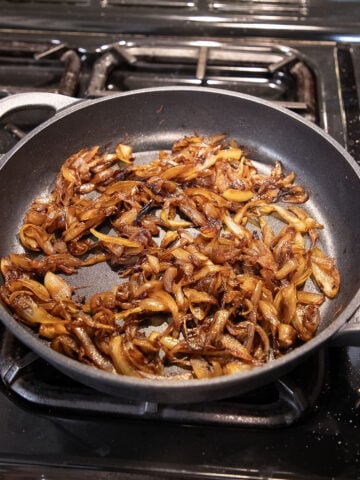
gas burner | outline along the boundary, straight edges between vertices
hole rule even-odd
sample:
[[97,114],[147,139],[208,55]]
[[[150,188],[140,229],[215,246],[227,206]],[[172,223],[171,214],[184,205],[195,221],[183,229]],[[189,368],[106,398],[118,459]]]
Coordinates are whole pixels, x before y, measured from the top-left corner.
[[189,86],[203,86],[226,89],[259,96],[301,113],[310,120],[314,121],[316,116],[315,80],[312,72],[296,51],[268,45],[250,46],[236,46],[218,42],[194,41],[189,44],[178,42],[161,41],[153,42],[138,40],[118,43],[103,47],[97,51],[99,56],[95,59],[87,90],[87,96],[96,97],[110,94],[114,92],[148,87],[176,85]]
[[10,41],[4,41],[0,42],[0,63],[1,73],[0,98],[11,94],[32,91],[43,91],[63,94],[72,96],[77,94],[78,81],[78,77],[80,69],[80,60],[77,53],[63,44],[52,45],[48,43],[42,43]]
[[[3,40],[0,45],[0,98],[16,93],[35,91],[51,92],[81,98],[97,98],[117,92],[157,86],[204,86],[235,91],[257,96],[293,110],[312,122],[319,122],[319,103],[317,98],[315,77],[312,70],[299,52],[292,48],[266,44],[232,44],[222,41],[179,40],[154,38],[150,39],[124,40],[95,48],[72,47],[63,42],[32,42]],[[2,119],[0,134],[0,154],[5,153],[26,133],[55,113],[38,108],[36,112],[14,112],[10,118]]]

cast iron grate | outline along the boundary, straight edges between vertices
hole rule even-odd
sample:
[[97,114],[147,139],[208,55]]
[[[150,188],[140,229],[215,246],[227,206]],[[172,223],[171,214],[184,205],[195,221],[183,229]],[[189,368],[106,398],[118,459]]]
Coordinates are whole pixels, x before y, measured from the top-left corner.
[[[145,38],[121,40],[112,44],[86,48],[80,45],[74,46],[59,42],[4,40],[0,42],[0,98],[16,93],[38,91],[57,93],[82,98],[96,98],[114,93],[141,88],[161,86],[202,86],[225,89],[254,95],[291,109],[312,121],[318,121],[318,111],[315,76],[311,69],[296,50],[286,47],[264,44],[227,43],[226,41],[182,40],[171,38],[164,39]],[[13,146],[21,134],[30,130],[30,121],[22,117],[16,121],[1,122],[5,130],[0,132],[0,153],[5,153],[9,147]],[[35,117],[35,124],[39,123]]]

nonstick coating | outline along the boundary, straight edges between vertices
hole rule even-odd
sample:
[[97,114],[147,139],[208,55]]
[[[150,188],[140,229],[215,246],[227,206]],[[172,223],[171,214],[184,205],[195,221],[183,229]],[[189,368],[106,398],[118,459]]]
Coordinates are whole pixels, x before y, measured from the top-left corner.
[[[140,401],[183,403],[213,400],[242,393],[270,381],[284,373],[326,342],[347,320],[359,304],[359,248],[360,216],[357,210],[360,204],[359,168],[344,149],[317,127],[311,125],[295,114],[250,96],[206,88],[165,87],[141,90],[91,101],[85,101],[67,108],[39,127],[21,141],[6,157],[0,172],[1,201],[0,218],[0,255],[4,256],[11,251],[20,252],[18,233],[25,212],[34,198],[50,190],[59,167],[68,156],[82,148],[100,145],[110,149],[119,142],[131,144],[141,157],[154,158],[157,150],[169,148],[173,142],[185,135],[207,135],[226,133],[249,150],[249,158],[273,165],[275,160],[280,160],[286,172],[294,171],[300,184],[310,192],[311,198],[306,207],[325,228],[320,234],[320,244],[328,254],[335,257],[342,281],[339,296],[334,300],[325,302],[319,331],[315,338],[282,358],[248,372],[212,379],[175,382],[167,380],[157,382],[111,374],[82,364],[57,353],[35,334],[19,323],[2,307],[0,313],[2,321],[21,341],[64,373],[90,386],[115,395]],[[72,277],[71,281],[74,286],[94,284],[94,291],[110,288],[116,279],[107,265],[99,265]]]

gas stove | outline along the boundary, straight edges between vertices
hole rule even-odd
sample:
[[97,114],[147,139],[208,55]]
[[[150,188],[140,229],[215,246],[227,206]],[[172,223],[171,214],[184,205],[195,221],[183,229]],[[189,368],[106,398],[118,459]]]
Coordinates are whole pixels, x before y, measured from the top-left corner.
[[[0,479],[45,479],[191,479],[360,479],[360,347],[329,345],[285,376],[268,385],[234,398],[187,405],[166,405],[115,398],[84,386],[64,376],[21,344],[8,332],[0,328],[0,410],[3,420],[0,432]],[[321,127],[340,143],[360,162],[359,120],[360,48],[353,19],[342,10],[343,27],[332,17],[339,11],[337,2],[330,2],[328,20],[316,16],[319,12],[308,0],[249,2],[156,1],[151,11],[147,2],[112,0],[97,3],[75,0],[63,4],[42,2],[45,8],[36,10],[26,1],[21,15],[10,2],[0,23],[0,99],[19,92],[36,91],[56,92],[82,99],[101,97],[113,93],[151,86],[182,85],[217,87],[252,94],[288,108]],[[0,123],[0,154],[5,153],[26,133],[53,114],[49,109],[33,108],[8,114]],[[350,344],[349,331],[337,337],[339,343]],[[114,27],[116,17],[121,11],[120,35]],[[357,313],[351,322],[360,323]],[[52,17],[54,25],[46,24]],[[287,35],[281,25],[288,27]]]

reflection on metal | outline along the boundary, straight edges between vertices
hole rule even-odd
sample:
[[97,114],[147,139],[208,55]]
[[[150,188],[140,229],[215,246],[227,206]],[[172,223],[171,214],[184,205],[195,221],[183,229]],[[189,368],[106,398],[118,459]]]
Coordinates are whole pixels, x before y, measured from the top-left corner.
[[216,12],[233,13],[242,14],[248,16],[274,17],[289,18],[299,18],[308,15],[309,11],[309,0],[229,0],[225,0],[223,1],[213,1],[209,2],[209,8]]
[[193,1],[181,0],[153,0],[150,2],[147,0],[107,0],[107,5],[113,5],[127,7],[139,7],[162,8],[193,8],[197,3]]

